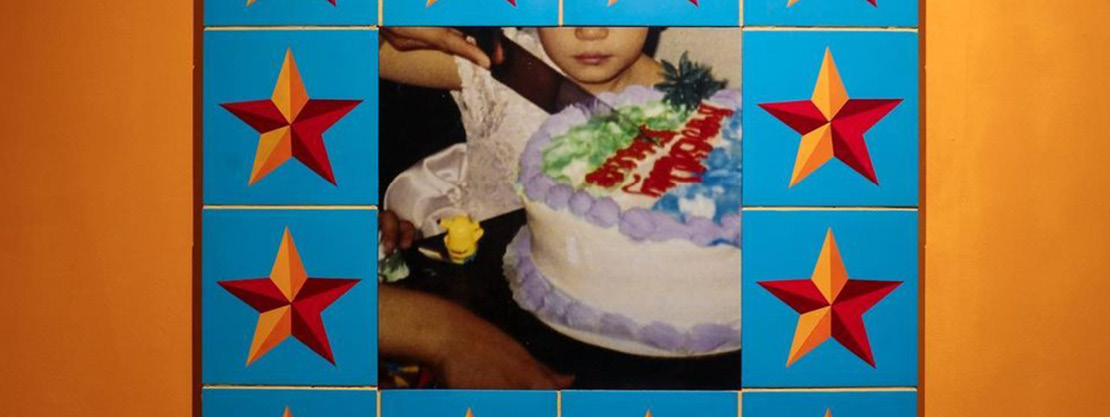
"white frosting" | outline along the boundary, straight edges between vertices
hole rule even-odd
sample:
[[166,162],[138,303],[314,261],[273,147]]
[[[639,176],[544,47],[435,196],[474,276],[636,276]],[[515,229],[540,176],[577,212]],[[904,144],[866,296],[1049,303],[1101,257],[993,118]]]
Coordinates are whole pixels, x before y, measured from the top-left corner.
[[680,211],[689,215],[697,216],[707,218],[713,218],[716,211],[716,204],[714,200],[703,195],[697,195],[690,199],[680,199],[678,202]]
[[731,245],[699,246],[686,239],[674,239],[661,242],[632,241],[615,227],[603,228],[596,226],[564,209],[555,211],[543,203],[525,199],[529,227],[533,236],[531,244],[533,261],[552,286],[577,300],[602,311],[624,315],[639,323],[664,322],[684,331],[698,324],[709,323],[735,325],[738,329],[740,317],[740,249]]

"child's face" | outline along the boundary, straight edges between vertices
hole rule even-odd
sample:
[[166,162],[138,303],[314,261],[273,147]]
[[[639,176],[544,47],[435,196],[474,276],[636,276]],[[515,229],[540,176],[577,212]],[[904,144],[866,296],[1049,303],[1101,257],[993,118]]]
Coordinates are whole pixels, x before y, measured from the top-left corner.
[[547,54],[570,78],[585,84],[604,83],[612,80],[626,71],[640,58],[648,33],[648,28],[616,27],[607,28],[601,27],[562,27],[558,28],[540,28],[539,33],[542,44]]

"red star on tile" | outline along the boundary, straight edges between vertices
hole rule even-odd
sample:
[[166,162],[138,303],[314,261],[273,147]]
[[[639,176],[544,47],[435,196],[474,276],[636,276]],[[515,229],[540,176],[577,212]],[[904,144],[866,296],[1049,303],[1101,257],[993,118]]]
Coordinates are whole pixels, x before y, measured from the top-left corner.
[[758,104],[766,111],[797,132],[802,135],[790,183],[791,187],[835,157],[877,185],[878,180],[873,167],[864,138],[864,133],[881,120],[900,103],[902,99],[857,99],[849,98],[830,51],[826,49],[824,58],[811,100]]
[[831,337],[874,368],[875,363],[862,316],[866,312],[902,283],[895,281],[878,281],[849,279],[831,229],[829,229],[811,278],[805,279],[757,282],[764,288],[800,314],[786,365],[788,367]]
[[351,288],[358,283],[359,279],[329,279],[308,277],[289,230],[286,228],[269,277],[218,282],[223,288],[259,312],[259,317],[247,360],[247,367],[291,335],[329,362],[336,364],[321,316],[322,312]]
[[271,99],[220,104],[226,109],[261,134],[249,182],[251,186],[293,157],[335,186],[336,182],[323,140],[323,133],[359,104],[362,100],[334,100],[309,98],[293,57],[292,50],[287,50]]

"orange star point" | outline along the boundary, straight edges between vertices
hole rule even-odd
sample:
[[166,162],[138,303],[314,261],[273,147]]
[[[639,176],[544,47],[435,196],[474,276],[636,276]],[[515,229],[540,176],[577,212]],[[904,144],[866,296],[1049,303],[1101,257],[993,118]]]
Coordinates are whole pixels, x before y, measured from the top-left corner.
[[286,406],[283,414],[282,417],[292,417],[292,415],[288,406]]
[[878,181],[864,138],[864,133],[876,124],[900,103],[902,99],[854,99],[849,97],[830,49],[826,48],[817,80],[810,100],[770,103],[763,103],[758,105],[802,136],[798,149],[789,185],[793,187],[833,158],[838,159],[876,185]]
[[827,409],[824,417],[832,417],[831,410],[832,409]]
[[474,417],[472,410],[468,407],[467,409],[464,417]]
[[308,277],[290,231],[286,227],[269,277],[218,282],[223,288],[259,312],[259,316],[245,366],[249,366],[291,336],[297,339],[319,355],[334,365],[334,358],[321,317],[322,312],[357,283],[358,279],[328,279]]
[[758,282],[761,286],[799,313],[798,320],[786,363],[789,367],[817,347],[832,338],[873,367],[875,363],[862,318],[863,314],[899,286],[902,282],[888,281],[854,280],[849,278],[831,228],[827,232],[822,248],[810,279]]

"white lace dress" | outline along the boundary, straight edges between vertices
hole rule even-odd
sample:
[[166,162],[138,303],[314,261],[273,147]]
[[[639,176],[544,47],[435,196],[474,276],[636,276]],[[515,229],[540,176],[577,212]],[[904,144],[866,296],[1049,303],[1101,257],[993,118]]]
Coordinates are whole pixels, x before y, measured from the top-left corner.
[[[549,115],[543,110],[493,79],[488,71],[456,56],[455,60],[463,88],[451,93],[460,110],[467,137],[467,143],[455,145],[426,158],[404,172],[391,182],[385,194],[384,209],[395,211],[400,218],[411,221],[427,236],[441,232],[437,224],[439,218],[466,213],[480,221],[523,207],[514,187],[519,169],[519,158],[529,138]],[[543,50],[534,30],[505,28],[506,36],[554,66]]]

